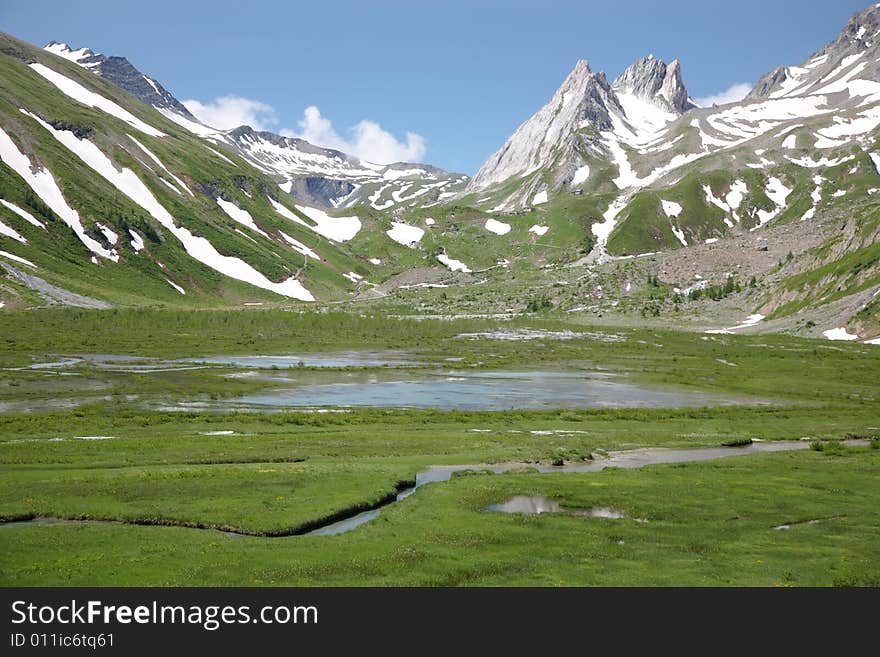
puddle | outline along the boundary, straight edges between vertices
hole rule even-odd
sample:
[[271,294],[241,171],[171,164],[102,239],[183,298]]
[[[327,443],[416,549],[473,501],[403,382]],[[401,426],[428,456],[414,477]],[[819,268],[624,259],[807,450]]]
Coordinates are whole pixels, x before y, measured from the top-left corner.
[[814,525],[831,520],[839,519],[839,517],[832,518],[822,518],[798,521],[792,522],[785,524],[774,526],[773,529],[778,531],[785,530],[789,530],[795,527],[801,526]]
[[769,401],[686,390],[673,390],[633,384],[605,372],[507,372],[503,371],[471,372],[396,372],[359,379],[337,375],[331,380],[316,381],[302,378],[297,387],[265,391],[236,399],[219,401],[221,405],[286,408],[315,407],[371,407],[426,408],[445,410],[535,410],[557,408],[579,409],[594,408],[670,408],[749,404],[769,404]]
[[276,368],[283,369],[302,367],[335,368],[360,367],[364,368],[379,367],[398,367],[417,366],[423,364],[413,360],[406,352],[392,351],[350,351],[348,352],[318,353],[308,353],[284,355],[244,355],[218,356],[199,358],[180,359],[176,362],[203,363],[217,365],[227,365],[250,368],[272,369]]
[[233,366],[249,368],[282,369],[301,367],[343,368],[350,367],[396,367],[417,366],[423,364],[413,360],[407,352],[386,350],[382,351],[359,351],[273,355],[236,355],[165,359],[117,354],[76,354],[49,356],[58,360],[37,362],[27,366],[6,369],[10,371],[31,370],[51,370],[68,368],[87,363],[104,370],[128,372],[156,372],[203,368],[211,366]]
[[486,510],[490,512],[537,515],[549,513],[554,514],[564,514],[582,517],[587,517],[607,519],[625,519],[625,514],[606,507],[582,508],[567,508],[562,506],[554,500],[541,496],[515,496],[505,502],[488,506]]
[[52,410],[69,410],[90,403],[111,401],[114,398],[110,396],[102,396],[98,397],[62,398],[27,399],[17,400],[0,401],[0,414],[25,414],[40,413]]
[[[695,462],[740,456],[745,454],[802,450],[809,449],[809,444],[799,441],[760,442],[739,448],[706,448],[684,449],[650,448],[608,453],[607,457],[584,464],[556,466],[515,462],[497,464],[455,465],[430,466],[417,473],[414,486],[402,490],[394,497],[378,504],[374,508],[325,525],[303,534],[315,536],[339,535],[350,531],[380,516],[381,509],[401,501],[412,495],[421,486],[450,480],[456,472],[471,471],[483,471],[498,474],[527,468],[540,473],[577,473],[594,472],[613,467],[633,469],[656,464]],[[486,510],[513,513],[566,513],[597,518],[620,519],[625,515],[608,507],[596,507],[589,509],[566,509],[548,498],[519,496],[499,505],[494,505]],[[44,518],[34,518],[0,523],[0,527],[38,523],[45,524],[61,524],[115,522],[121,521],[86,521]],[[775,530],[785,530],[800,524],[815,524],[827,518],[775,526]],[[841,441],[848,446],[863,446],[870,444],[868,440]],[[253,532],[227,530],[223,533],[253,535]],[[272,535],[265,538],[299,535],[291,532]],[[183,524],[188,527],[201,530],[212,529]],[[169,521],[155,524],[175,525]],[[648,521],[637,518],[636,522],[643,523]]]

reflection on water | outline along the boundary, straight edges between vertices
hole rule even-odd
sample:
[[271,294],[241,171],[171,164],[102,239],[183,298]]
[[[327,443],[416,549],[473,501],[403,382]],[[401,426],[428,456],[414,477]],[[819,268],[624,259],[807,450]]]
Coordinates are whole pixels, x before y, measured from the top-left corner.
[[253,368],[273,369],[278,368],[283,369],[301,367],[339,368],[354,367],[401,367],[421,365],[404,352],[394,351],[349,351],[345,352],[292,354],[288,355],[260,355],[222,356],[182,359],[178,362],[192,362]]
[[406,372],[366,379],[338,378],[334,381],[291,380],[297,387],[272,390],[231,400],[226,403],[238,406],[275,407],[365,406],[370,407],[427,408],[446,410],[486,410],[576,408],[664,408],[752,403],[762,403],[758,400],[686,390],[665,389],[628,383],[606,373],[572,372],[449,372],[441,373]]
[[523,514],[538,515],[548,513],[560,513],[577,516],[607,519],[620,519],[625,518],[625,514],[606,507],[580,508],[570,508],[562,507],[557,501],[541,496],[515,496],[504,502],[488,506],[486,511],[513,514]]

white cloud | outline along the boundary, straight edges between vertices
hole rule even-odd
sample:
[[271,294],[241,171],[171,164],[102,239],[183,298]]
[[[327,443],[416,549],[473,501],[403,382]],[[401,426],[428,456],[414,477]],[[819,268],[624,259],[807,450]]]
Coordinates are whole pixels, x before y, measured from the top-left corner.
[[257,130],[267,130],[278,123],[273,107],[259,101],[236,96],[224,96],[207,103],[203,103],[197,100],[186,100],[182,103],[196,118],[207,125],[220,130],[226,130],[238,127],[242,125],[248,125]]
[[333,126],[330,120],[322,116],[318,107],[310,106],[305,109],[302,119],[298,123],[299,131],[281,130],[282,135],[302,138],[318,146],[336,149],[356,156],[367,161],[379,164],[420,161],[426,153],[426,140],[421,136],[412,132],[406,132],[405,141],[400,141],[374,121],[362,120],[350,129],[348,138],[341,136]]
[[[282,129],[278,131],[282,136],[302,138],[317,146],[339,150],[376,164],[422,161],[427,149],[425,138],[413,132],[407,132],[402,142],[374,121],[364,119],[349,129],[347,138],[339,134],[330,120],[322,116],[318,106],[309,106],[304,111],[302,119],[298,121],[298,130]],[[207,125],[220,130],[227,130],[243,125],[248,125],[257,130],[275,130],[279,122],[274,107],[260,101],[231,95],[220,97],[205,104],[195,99],[183,101],[184,106],[198,119]]]
[[696,103],[703,107],[710,107],[716,104],[721,105],[741,101],[751,90],[753,85],[746,83],[735,83],[725,90],[713,95],[694,99]]

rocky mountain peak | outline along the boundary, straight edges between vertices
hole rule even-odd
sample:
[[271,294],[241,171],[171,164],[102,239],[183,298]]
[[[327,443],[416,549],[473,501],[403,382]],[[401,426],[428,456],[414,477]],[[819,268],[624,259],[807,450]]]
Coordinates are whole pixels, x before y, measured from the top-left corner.
[[650,54],[630,65],[614,82],[612,87],[615,92],[628,93],[649,101],[671,112],[681,114],[697,106],[690,99],[681,77],[681,65],[677,59],[668,64]]
[[124,57],[102,55],[87,48],[73,49],[67,44],[52,40],[44,47],[45,50],[80,65],[112,83],[146,103],[159,109],[171,110],[191,120],[196,120],[181,102],[155,80],[145,75]]
[[852,16],[845,28],[841,32],[836,40],[822,51],[835,50],[855,46],[864,48],[873,42],[880,31],[880,4],[876,4]]
[[[515,176],[527,175],[546,166],[560,144],[567,143],[570,147],[576,134],[586,126],[593,128],[594,134],[614,129],[609,110],[624,113],[604,74],[593,72],[586,60],[579,60],[546,105],[518,128],[502,147],[488,159],[470,182],[469,187],[471,191],[486,188]],[[573,148],[567,147],[566,151],[571,152]]]
[[[852,16],[835,40],[814,53],[808,60],[798,67],[780,66],[762,76],[745,100],[761,100],[772,96],[777,93],[785,93],[786,87],[810,88],[810,82],[817,83],[840,66],[856,61],[857,57],[868,51],[877,52],[880,45],[880,4],[876,4]],[[880,61],[876,55],[860,60],[860,78],[880,81]]]

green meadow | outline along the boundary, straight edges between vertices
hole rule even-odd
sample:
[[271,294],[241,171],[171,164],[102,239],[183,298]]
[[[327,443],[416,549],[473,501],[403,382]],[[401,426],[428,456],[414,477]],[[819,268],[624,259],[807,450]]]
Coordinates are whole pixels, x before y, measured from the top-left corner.
[[[117,310],[59,310],[0,314],[0,569],[0,585],[17,585],[744,585],[878,586],[880,576],[880,349],[871,345],[831,343],[779,335],[711,335],[652,329],[584,327],[550,315],[516,319],[414,320],[336,312]],[[275,409],[265,412],[223,405],[245,394],[277,389],[285,368],[248,369],[223,363],[189,370],[125,371],[82,360],[55,368],[28,368],[79,354],[120,354],[169,360],[221,355],[315,354],[366,350],[406,354],[414,366],[329,369],[295,366],[296,378],[309,380],[349,373],[396,377],[410,372],[589,371],[641,386],[728,396],[727,405],[675,408],[604,408],[476,411],[402,408]],[[745,455],[708,461],[578,473],[537,473],[535,465],[587,463],[613,451],[653,447],[696,448],[756,441],[807,439],[814,449]],[[301,535],[309,530],[385,503],[430,465],[521,463],[507,475],[471,472],[426,485],[354,530],[333,536]],[[548,497],[567,508],[611,507],[626,516],[615,520],[553,513],[537,515],[489,513],[486,507],[520,495]],[[534,340],[501,340],[464,334],[543,330]],[[846,438],[869,439],[858,447],[839,443]]]

